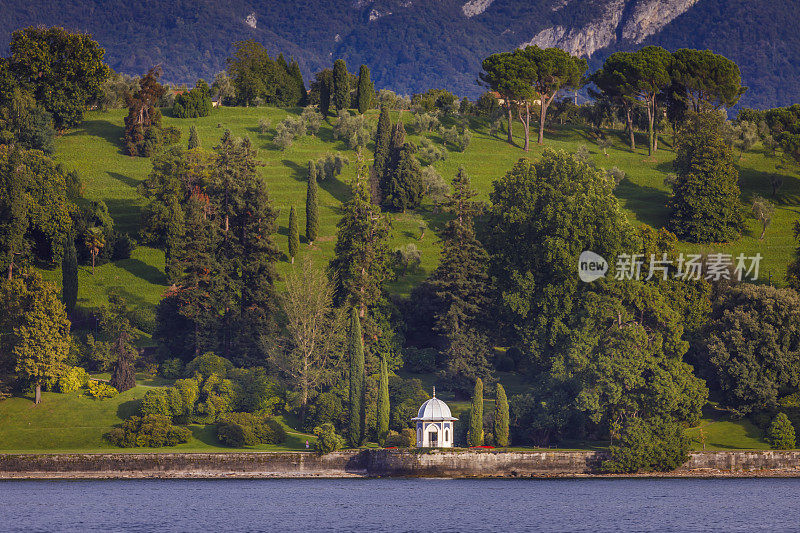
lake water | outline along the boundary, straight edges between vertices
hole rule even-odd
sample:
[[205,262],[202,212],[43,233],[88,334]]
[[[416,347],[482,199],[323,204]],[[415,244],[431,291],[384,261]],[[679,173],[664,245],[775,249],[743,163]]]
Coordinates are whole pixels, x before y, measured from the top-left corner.
[[319,531],[420,531],[443,532],[480,531],[662,531],[798,531],[800,527],[800,479],[749,479],[693,480],[670,479],[514,480],[380,479],[372,480],[144,480],[118,481],[24,481],[0,482],[0,531],[147,531],[170,532],[228,531],[312,532]]

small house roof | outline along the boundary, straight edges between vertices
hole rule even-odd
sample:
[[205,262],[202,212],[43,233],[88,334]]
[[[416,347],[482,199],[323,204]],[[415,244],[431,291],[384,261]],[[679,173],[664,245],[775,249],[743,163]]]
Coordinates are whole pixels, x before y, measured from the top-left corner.
[[459,419],[452,417],[450,410],[446,403],[435,397],[435,388],[434,390],[432,398],[423,403],[418,412],[418,416],[412,419],[414,421],[454,421]]

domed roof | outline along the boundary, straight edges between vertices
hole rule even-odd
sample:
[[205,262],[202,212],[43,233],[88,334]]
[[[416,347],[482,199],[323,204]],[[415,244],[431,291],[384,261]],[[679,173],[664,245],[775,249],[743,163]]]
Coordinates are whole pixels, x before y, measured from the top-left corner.
[[432,398],[423,403],[418,412],[418,416],[412,420],[430,421],[435,420],[457,420],[457,418],[452,417],[450,410],[446,403],[435,397],[435,390]]

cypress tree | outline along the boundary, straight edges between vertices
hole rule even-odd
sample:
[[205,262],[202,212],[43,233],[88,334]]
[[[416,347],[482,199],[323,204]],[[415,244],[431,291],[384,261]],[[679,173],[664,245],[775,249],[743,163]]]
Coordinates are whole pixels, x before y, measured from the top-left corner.
[[392,134],[392,125],[388,107],[384,106],[381,109],[377,125],[373,169],[380,180],[383,177],[389,160],[390,145]]
[[379,175],[381,192],[385,200],[388,191],[390,187],[389,183],[396,168],[400,157],[400,152],[405,145],[406,133],[401,119],[397,119],[399,121],[392,126],[388,147],[387,154],[383,163],[383,169],[380,177]]
[[369,68],[365,65],[361,65],[359,73],[357,91],[357,103],[358,111],[362,114],[372,107],[375,96],[374,86],[370,76]]
[[332,97],[333,87],[333,74],[330,69],[326,69],[317,74],[317,78],[319,89],[319,110],[323,117],[327,117],[329,114]]
[[494,418],[494,434],[496,447],[507,447],[509,443],[509,407],[506,394],[502,385],[498,383],[496,387],[495,409]]
[[192,125],[190,129],[190,133],[188,141],[188,149],[194,149],[200,147],[200,143],[199,136],[197,131],[196,126]]
[[388,382],[388,372],[386,359],[382,357],[381,360],[379,386],[379,392],[377,406],[377,422],[376,435],[379,444],[384,445],[389,431],[390,405]]
[[317,168],[314,161],[309,161],[308,167],[309,172],[306,201],[306,238],[311,246],[318,236],[319,226],[317,188]]
[[350,104],[350,95],[349,74],[347,70],[346,64],[343,59],[338,59],[334,62],[333,73],[333,83],[332,102],[337,111],[345,110],[349,108]]
[[348,432],[349,443],[353,447],[358,447],[363,443],[365,406],[364,401],[364,352],[358,308],[352,307],[348,340],[348,349],[350,374],[349,397],[349,410],[350,416]]
[[295,209],[291,205],[289,217],[289,227],[288,246],[291,262],[294,263],[295,256],[297,255],[299,248],[299,232],[297,219]]
[[475,383],[470,416],[470,424],[468,432],[468,442],[469,446],[482,446],[484,441],[483,426],[483,385],[482,381],[479,377]]
[[295,84],[300,95],[298,105],[302,106],[306,106],[308,102],[308,95],[299,65],[295,59],[292,59],[288,69],[289,75],[293,82]]
[[69,315],[75,308],[77,300],[79,283],[78,280],[78,270],[76,249],[73,236],[66,236],[64,248],[64,255],[62,259],[62,300]]
[[416,150],[414,145],[406,142],[397,154],[397,160],[393,166],[382,190],[383,197],[383,205],[388,208],[400,211],[417,208],[421,203],[424,192],[424,185],[422,179],[422,172],[420,164],[415,155]]

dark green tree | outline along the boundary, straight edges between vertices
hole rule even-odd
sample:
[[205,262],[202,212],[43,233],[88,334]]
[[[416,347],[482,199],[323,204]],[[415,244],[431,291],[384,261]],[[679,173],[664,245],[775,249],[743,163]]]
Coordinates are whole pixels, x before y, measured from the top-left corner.
[[288,72],[290,78],[295,85],[300,97],[296,105],[305,106],[308,104],[308,95],[300,68],[298,62],[293,58],[290,63]]
[[385,187],[382,187],[383,205],[390,209],[403,212],[407,209],[414,209],[420,205],[424,194],[424,185],[422,179],[422,171],[419,161],[416,156],[416,147],[411,143],[405,143],[397,152],[397,158],[389,172],[389,176],[385,183]]
[[500,295],[500,308],[524,351],[535,359],[562,343],[564,336],[569,336],[571,320],[584,294],[596,285],[582,283],[575,272],[579,254],[589,249],[607,259],[637,248],[635,233],[612,193],[613,186],[603,173],[563,152],[545,150],[540,160],[535,163],[523,158],[503,177],[494,183],[489,225],[490,230],[486,244],[492,259],[490,272],[497,276],[496,289]]
[[590,94],[597,98],[604,98],[620,109],[625,119],[626,129],[629,135],[630,150],[635,151],[634,114],[636,103],[636,81],[633,77],[635,72],[631,65],[631,54],[622,52],[615,53],[608,57],[602,67],[591,76],[590,80],[598,89],[597,93],[590,88]]
[[103,62],[105,50],[87,34],[71,33],[59,27],[32,26],[12,33],[9,47],[11,51],[10,67],[15,77],[26,91],[33,95],[38,103],[52,115],[56,128],[60,130],[75,126],[83,120],[84,112],[90,102],[98,101],[103,93],[103,84],[110,74],[110,68]]
[[507,447],[509,444],[509,407],[507,397],[504,388],[498,383],[496,387],[494,422],[494,431],[495,445],[499,447]]
[[67,314],[73,313],[77,302],[79,282],[78,281],[78,268],[76,247],[72,236],[68,236],[65,240],[64,247],[64,254],[62,260],[62,301],[65,306]]
[[527,89],[518,74],[518,55],[513,52],[504,52],[488,56],[482,63],[482,70],[480,77],[491,89],[500,95],[507,114],[507,140],[509,144],[513,144],[513,120],[514,103],[521,94],[527,94]]
[[318,236],[319,228],[319,211],[318,200],[317,167],[314,161],[309,161],[308,168],[308,179],[306,201],[306,235],[309,245],[313,245]]
[[162,70],[158,67],[149,70],[147,74],[140,79],[138,90],[132,94],[126,93],[125,100],[129,111],[124,121],[125,127],[123,142],[129,155],[134,156],[150,156],[160,144],[159,133],[161,126],[161,112],[156,106],[159,100],[166,92],[166,88],[158,82]]
[[671,71],[673,60],[672,54],[662,48],[653,46],[647,46],[636,52],[632,52],[623,59],[626,66],[625,76],[633,88],[636,97],[642,101],[646,108],[648,119],[648,134],[649,138],[648,153],[651,156],[655,149],[655,131],[654,127],[657,114],[658,101],[661,94],[672,84]]
[[610,447],[611,458],[602,464],[602,469],[607,472],[616,473],[628,473],[675,470],[688,460],[689,439],[685,434],[683,429],[679,424],[661,419],[651,420],[646,420],[633,416],[620,435],[619,441]]
[[382,106],[378,120],[375,141],[375,146],[373,168],[373,172],[380,184],[383,179],[390,160],[390,148],[392,129],[391,118],[387,106]]
[[377,410],[376,436],[379,444],[384,445],[389,431],[390,407],[389,384],[387,364],[385,359],[381,357]]
[[357,90],[357,106],[359,113],[363,114],[368,110],[372,108],[375,98],[375,92],[373,83],[370,77],[370,73],[369,68],[365,65],[361,65],[359,72]]
[[470,447],[481,446],[484,444],[483,419],[483,382],[479,377],[475,383],[472,399],[468,435],[468,443]]
[[290,206],[289,223],[288,248],[291,263],[294,263],[294,260],[299,250],[299,231],[296,213],[295,212],[294,206]]
[[692,347],[692,357],[699,372],[718,393],[721,405],[741,413],[777,408],[782,391],[793,390],[800,385],[800,297],[793,289],[779,289],[742,283],[722,291],[715,300],[711,316]]
[[188,141],[188,149],[191,150],[200,147],[200,142],[199,137],[196,126],[192,125],[190,129],[190,133]]
[[364,435],[365,411],[364,398],[364,350],[358,309],[354,306],[351,311],[348,339],[349,379],[349,412],[348,439],[351,447],[359,447],[363,443]]
[[121,392],[127,391],[135,386],[135,377],[134,364],[137,352],[133,343],[135,332],[130,320],[126,300],[118,294],[111,294],[109,298],[109,305],[102,308],[100,324],[104,335],[110,342],[111,354],[115,360],[109,384]]
[[796,445],[796,437],[794,427],[786,414],[779,412],[771,423],[766,433],[766,441],[770,444],[771,448],[776,449],[785,450],[794,449]]
[[333,69],[332,88],[332,94],[331,101],[336,111],[347,110],[350,106],[350,78],[345,61],[342,59],[337,59],[334,63]]
[[319,107],[320,112],[324,118],[327,118],[330,112],[330,107],[332,103],[333,87],[333,71],[330,69],[325,69],[315,74],[315,81],[311,83],[311,102],[313,105],[315,99]]
[[677,154],[673,166],[677,175],[672,184],[672,195],[668,203],[671,210],[668,229],[684,240],[701,243],[733,241],[740,236],[744,226],[739,197],[738,172],[735,166],[733,150],[725,141],[722,134],[724,119],[718,112],[691,115],[676,137]]
[[713,109],[728,108],[734,107],[748,88],[741,86],[741,77],[739,68],[736,63],[719,54],[715,54],[709,50],[680,49],[674,52],[670,72],[677,97],[695,113],[709,111]]

